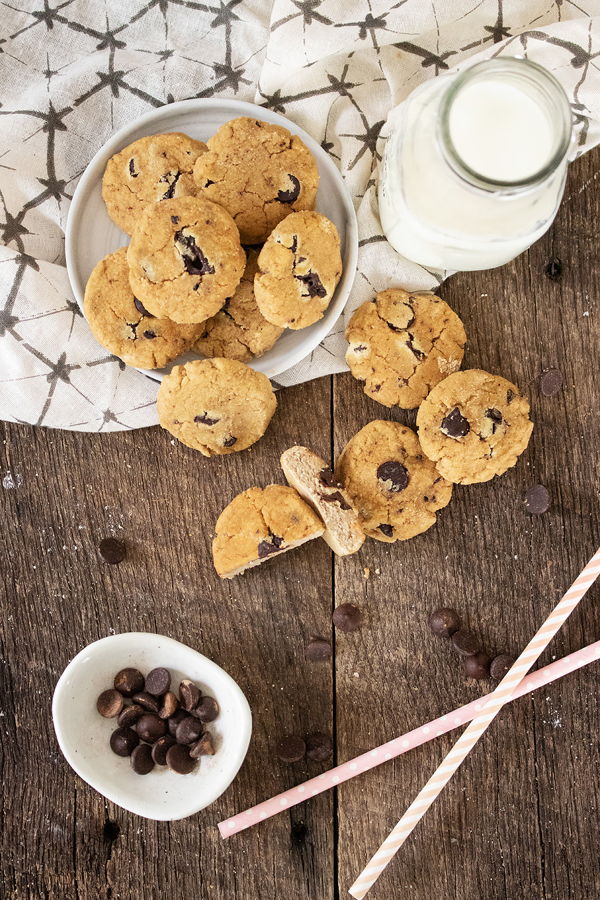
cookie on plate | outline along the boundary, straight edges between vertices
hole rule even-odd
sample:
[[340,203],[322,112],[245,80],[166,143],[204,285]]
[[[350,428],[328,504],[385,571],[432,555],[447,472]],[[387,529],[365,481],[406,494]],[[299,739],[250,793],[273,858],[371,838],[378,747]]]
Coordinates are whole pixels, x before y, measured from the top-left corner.
[[324,216],[315,211],[291,213],[275,228],[264,245],[258,257],[259,271],[255,279],[255,295],[260,311],[267,320],[283,328],[300,329],[308,326],[322,318],[332,298],[342,272],[339,235],[334,224]]
[[341,484],[336,481],[332,471],[320,457],[304,446],[294,446],[285,451],[280,458],[282,468],[288,482],[311,506],[318,514],[325,524],[323,538],[337,555],[343,556],[358,552],[366,537],[358,524],[358,516]]
[[213,316],[238,286],[246,264],[245,254],[240,244],[238,230],[230,215],[221,207],[201,197],[184,197],[177,199],[169,199],[147,206],[141,215],[132,236],[127,255],[130,272],[130,284],[135,295],[153,315],[169,318],[178,323],[199,323]]
[[258,251],[252,248],[248,250],[246,267],[240,283],[232,297],[227,299],[222,309],[214,316],[203,323],[200,335],[195,345],[194,349],[205,357],[222,357],[239,360],[245,362],[262,355],[272,347],[283,332],[283,328],[272,324],[266,320],[258,308],[254,294],[254,277],[257,271]]
[[253,244],[263,242],[275,226],[292,211],[314,209],[319,179],[318,167],[311,153],[299,137],[290,133],[286,128],[252,118],[242,117],[227,122],[208,140],[208,152],[198,158],[194,171],[194,178],[203,195],[223,206],[233,217],[239,229],[242,243]]
[[168,319],[153,317],[133,294],[129,282],[129,272],[126,258],[127,248],[123,247],[97,263],[86,285],[84,300],[84,313],[91,330],[100,344],[129,365],[147,369],[162,368],[190,348],[200,333],[203,325],[177,324]]
[[377,294],[374,300],[365,302],[354,312],[346,329],[346,338],[349,343],[346,360],[354,377],[364,382],[364,393],[385,406],[398,406],[405,409],[417,408],[433,387],[451,373],[459,369],[463,359],[466,336],[462,321],[443,300],[430,293],[409,293],[401,289],[388,289]]
[[529,417],[529,403],[514,384],[502,377],[477,369],[453,373],[437,385],[422,404],[416,416],[420,442],[424,452],[435,464],[438,470],[448,481],[464,484],[485,482],[514,466],[519,456],[527,447],[534,426]]
[[196,360],[174,368],[162,381],[157,398],[159,424],[183,443],[207,456],[229,454],[248,448],[264,435],[276,408],[276,399],[268,377],[235,360],[217,359]]
[[435,523],[437,511],[450,503],[452,488],[422,451],[417,437],[413,430],[393,421],[376,420],[367,424],[348,442],[338,461],[336,472],[358,512],[361,527],[367,535],[384,542],[409,539],[425,531]]
[[236,496],[225,508],[217,520],[213,545],[213,559],[217,573],[223,578],[231,578],[254,566],[322,535],[324,531],[324,524],[293,488],[272,483],[264,488],[253,487]]
[[103,176],[102,193],[109,215],[118,227],[128,234],[132,233],[141,213],[148,204],[163,200],[197,194],[197,189],[193,176],[194,165],[199,157],[206,152],[207,146],[203,142],[194,140],[182,133],[175,132],[148,136],[137,140],[109,159]]

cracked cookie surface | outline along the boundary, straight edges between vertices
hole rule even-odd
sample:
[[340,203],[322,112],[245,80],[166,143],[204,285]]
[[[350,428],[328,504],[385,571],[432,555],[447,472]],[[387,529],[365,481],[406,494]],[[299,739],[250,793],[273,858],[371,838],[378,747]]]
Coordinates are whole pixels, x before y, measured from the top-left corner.
[[401,289],[388,289],[377,294],[374,300],[365,302],[354,312],[346,329],[346,338],[349,343],[346,360],[354,377],[364,382],[364,392],[373,399],[385,406],[398,406],[405,409],[417,408],[433,387],[450,374],[459,369],[463,359],[466,336],[462,321],[444,301],[432,294],[407,292]]
[[409,539],[425,531],[435,523],[437,511],[450,503],[453,486],[445,480],[421,449],[417,436],[412,429],[391,421],[375,420],[363,427],[346,445],[336,465],[336,475],[344,486],[358,512],[361,527],[366,534],[382,542],[392,542]]
[[264,245],[258,257],[259,272],[256,276],[254,285],[256,300],[262,314],[269,321],[283,328],[300,329],[308,326],[322,318],[332,298],[342,272],[339,235],[334,224],[323,215],[311,211],[291,213],[275,228]]
[[194,171],[196,184],[203,195],[223,206],[233,217],[239,229],[242,243],[252,244],[264,241],[275,226],[292,211],[313,209],[319,181],[318,168],[312,155],[300,138],[281,126],[251,118],[243,117],[228,121],[208,140],[208,152],[197,159]]
[[417,415],[417,424],[421,444],[425,453],[435,464],[439,472],[451,482],[465,484],[484,482],[514,466],[519,456],[527,447],[534,426],[529,417],[529,402],[520,393],[517,387],[505,378],[481,370],[473,369],[452,374],[437,385],[422,404]]
[[218,205],[200,197],[183,197],[179,199],[169,199],[148,206],[140,217],[127,252],[127,259],[130,269],[130,284],[134,293],[152,314],[168,318],[181,323],[196,323],[204,321],[214,315],[237,288],[246,264],[245,254],[240,244],[238,230],[230,215]]
[[231,578],[245,570],[322,535],[324,530],[324,524],[293,488],[281,485],[272,484],[264,488],[253,487],[236,496],[225,508],[217,520],[213,545],[213,559],[217,573],[223,578]]
[[222,357],[239,360],[245,362],[261,356],[272,347],[283,332],[282,328],[267,321],[259,310],[254,294],[254,277],[257,271],[258,251],[252,248],[248,250],[246,267],[240,283],[232,297],[227,299],[222,309],[214,316],[203,323],[200,335],[194,346],[195,350],[206,357]]
[[95,266],[86,285],[84,300],[84,313],[92,332],[101,345],[129,365],[148,369],[161,368],[189,349],[201,331],[203,325],[177,324],[167,319],[153,317],[133,294],[129,282],[126,255],[128,249],[124,247],[106,257]]
[[203,142],[194,140],[182,133],[175,132],[149,136],[137,140],[109,159],[103,176],[102,193],[109,215],[115,224],[128,234],[132,233],[141,213],[148,204],[163,200],[196,194],[198,189],[193,178],[194,165],[199,157],[206,152],[207,146]]
[[277,402],[269,380],[264,374],[255,371],[239,361],[218,358],[193,361],[181,366],[175,366],[170,374],[163,379],[157,397],[159,424],[183,443],[207,456],[230,454],[248,448],[264,435],[276,408]]

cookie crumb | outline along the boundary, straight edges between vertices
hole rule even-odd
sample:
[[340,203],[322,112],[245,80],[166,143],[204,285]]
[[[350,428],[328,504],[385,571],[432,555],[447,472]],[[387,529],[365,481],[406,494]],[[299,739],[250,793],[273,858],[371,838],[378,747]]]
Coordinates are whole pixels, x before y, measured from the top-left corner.
[[363,570],[363,577],[367,580],[370,576],[371,575],[371,571],[369,567],[364,567]]

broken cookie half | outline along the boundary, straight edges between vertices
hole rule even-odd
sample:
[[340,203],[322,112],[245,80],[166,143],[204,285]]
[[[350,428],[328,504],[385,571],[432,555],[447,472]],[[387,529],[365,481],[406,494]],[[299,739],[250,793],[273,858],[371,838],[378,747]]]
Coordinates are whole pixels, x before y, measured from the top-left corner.
[[217,520],[213,545],[213,559],[216,570],[221,578],[231,578],[269,559],[323,535],[325,528],[322,521],[293,488],[272,483],[265,488],[253,487],[237,495],[225,508]]
[[358,551],[366,538],[358,522],[358,515],[342,485],[337,482],[331,470],[321,458],[306,447],[294,446],[283,452],[280,461],[287,480],[321,517],[326,526],[322,537],[335,553],[340,556],[352,554]]

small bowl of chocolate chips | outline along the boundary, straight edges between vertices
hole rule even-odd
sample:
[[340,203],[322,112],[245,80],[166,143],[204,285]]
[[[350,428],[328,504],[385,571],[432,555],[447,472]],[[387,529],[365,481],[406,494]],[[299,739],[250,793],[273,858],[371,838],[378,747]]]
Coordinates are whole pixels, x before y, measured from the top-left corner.
[[157,634],[137,632],[110,636],[88,645],[69,664],[57,682],[52,705],[54,725],[59,745],[67,761],[79,776],[109,800],[134,813],[154,820],[175,820],[194,814],[216,800],[234,779],[246,755],[252,728],[252,717],[246,698],[234,680],[221,667],[188,646]]

